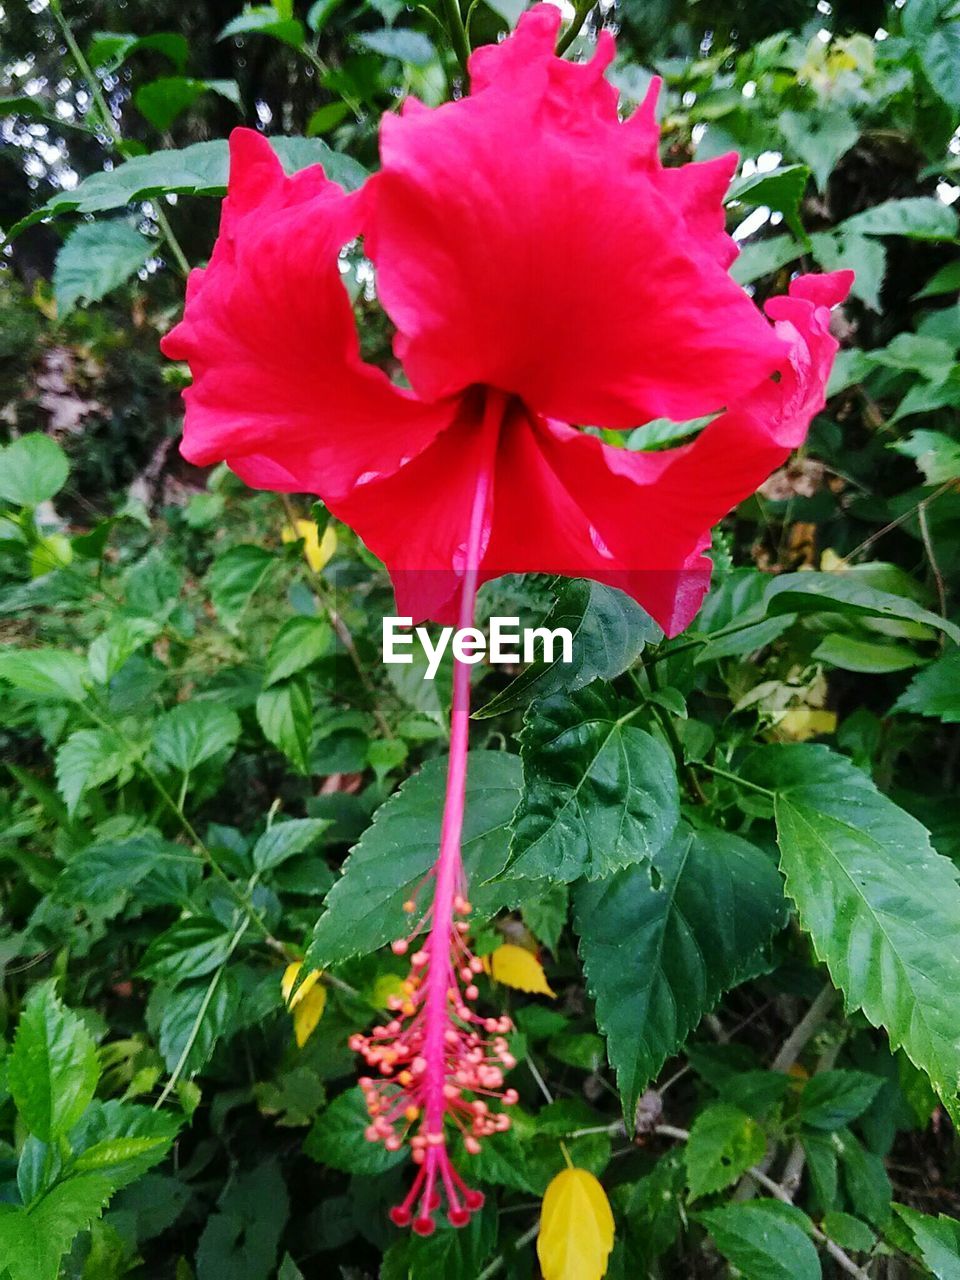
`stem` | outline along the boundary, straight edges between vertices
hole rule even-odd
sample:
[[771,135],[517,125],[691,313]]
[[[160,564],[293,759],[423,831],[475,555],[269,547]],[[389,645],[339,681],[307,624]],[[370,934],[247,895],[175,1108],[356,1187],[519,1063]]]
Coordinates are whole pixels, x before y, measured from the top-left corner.
[[441,0],[441,5],[454,53],[465,76],[469,75],[468,68],[468,61],[471,51],[458,0]]
[[[439,853],[435,868],[436,879],[429,936],[426,945],[430,957],[425,1005],[424,1057],[427,1063],[425,1101],[426,1132],[442,1133],[445,1112],[446,1056],[446,1033],[449,1023],[449,991],[453,981],[450,958],[454,923],[454,902],[463,882],[461,840],[465,803],[469,725],[470,665],[454,660],[450,751]],[[493,458],[504,406],[503,394],[489,390],[481,428],[489,453],[477,479],[469,521],[458,623],[462,630],[473,623],[485,522],[492,485]]]
[[[811,1222],[810,1231],[813,1237],[830,1255],[842,1270],[860,1280],[870,1280],[867,1272],[857,1265],[851,1258]],[[747,1170],[746,1174],[778,1200],[787,1204],[792,1204],[792,1199],[782,1186],[769,1177],[763,1170],[754,1167]],[[685,1142],[689,1140],[689,1131],[670,1125],[657,1125],[655,1131],[658,1135]]]
[[771,799],[775,798],[775,792],[758,784],[753,783],[731,772],[716,766],[701,762],[700,767],[711,773],[730,781],[740,786],[764,795]]
[[562,56],[570,46],[579,34],[593,5],[592,0],[587,3],[578,6],[573,19],[567,30],[559,40],[556,49],[557,56]]
[[[88,85],[94,105],[104,128],[111,138],[116,149],[125,159],[128,155],[127,148],[121,132],[104,96],[100,82],[76,41],[71,28],[62,12],[59,0],[51,0],[50,9],[62,32],[64,39],[81,75]],[[155,204],[156,221],[182,274],[188,276],[190,265],[162,208]]]

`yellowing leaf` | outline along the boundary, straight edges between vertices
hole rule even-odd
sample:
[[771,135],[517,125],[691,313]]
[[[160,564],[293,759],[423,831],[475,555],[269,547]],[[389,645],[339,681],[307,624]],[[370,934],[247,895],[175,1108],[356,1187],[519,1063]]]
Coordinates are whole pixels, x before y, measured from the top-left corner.
[[816,709],[807,705],[801,705],[789,709],[776,725],[777,736],[784,740],[802,742],[819,735],[829,734],[835,731],[837,724],[837,714],[831,711]]
[[388,1008],[389,999],[394,996],[405,996],[404,983],[407,979],[402,975],[390,972],[377,977],[372,986],[370,997],[373,1004],[379,1008]]
[[294,999],[293,1017],[295,1038],[299,1048],[303,1047],[318,1024],[325,1008],[327,997],[326,987],[320,984],[309,990],[302,1000],[298,999],[302,992],[298,992]]
[[321,539],[316,522],[306,519],[297,519],[293,528],[289,525],[284,526],[281,532],[282,542],[287,543],[303,538],[304,544],[304,557],[312,570],[319,573],[326,565],[336,552],[338,543],[336,532],[332,524],[328,524]]
[[309,972],[295,993],[293,988],[302,969],[302,962],[298,961],[288,964],[281,981],[281,990],[284,1001],[293,1014],[294,1029],[297,1045],[302,1048],[316,1027],[323,1013],[327,998],[326,988],[320,983],[321,971],[315,970]]
[[831,548],[827,548],[822,553],[820,559],[820,570],[826,572],[831,572],[844,570],[848,568],[847,562],[843,557],[839,555]]
[[594,1175],[583,1169],[567,1167],[550,1182],[543,1200],[537,1246],[537,1253],[544,1280],[599,1280],[606,1272],[608,1258],[614,1244],[614,1219],[603,1187]]
[[525,992],[546,995],[555,999],[555,993],[549,986],[542,966],[535,956],[525,948],[512,944],[504,944],[494,950],[490,956],[485,959],[485,967],[497,982]]

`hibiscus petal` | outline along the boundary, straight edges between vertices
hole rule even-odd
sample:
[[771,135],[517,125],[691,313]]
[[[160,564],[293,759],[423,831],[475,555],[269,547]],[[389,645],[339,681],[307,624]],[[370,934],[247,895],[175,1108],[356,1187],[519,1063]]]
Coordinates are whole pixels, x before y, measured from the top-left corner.
[[267,140],[252,131],[238,128],[231,136],[230,188],[223,206],[220,234],[207,269],[191,272],[184,318],[162,341],[164,354],[190,363],[194,382],[185,392],[186,414],[182,453],[200,466],[225,459],[253,487],[315,492],[327,498],[347,491],[363,474],[388,472],[427,446],[452,416],[449,406],[425,407],[360,358],[354,318],[338,265],[339,251],[359,231],[361,205],[314,166],[288,179]]
[[[796,280],[788,297],[772,299],[767,308],[790,357],[779,382],[767,381],[706,427],[691,445],[657,452],[633,452],[608,446],[594,436],[530,414],[517,400],[512,401],[500,429],[480,574],[483,581],[508,573],[534,571],[589,577],[630,593],[671,636],[693,619],[709,585],[711,563],[704,555],[713,525],[779,466],[804,437],[812,416],[820,409],[837,344],[829,332],[829,303],[841,300],[850,286],[850,273]],[[360,486],[332,509],[352,526],[392,571],[400,614],[451,623],[456,617],[469,515],[480,469],[489,463],[478,411],[472,410],[394,475]]]
[[475,93],[459,102],[383,118],[381,137],[382,169],[371,181],[366,245],[378,268],[378,295],[399,330],[395,348],[416,391],[426,399],[440,398],[479,383],[517,395],[538,413],[574,422],[625,427],[658,415],[681,420],[719,410],[759,384],[784,362],[785,348],[750,300],[723,270],[732,253],[723,229],[720,201],[729,160],[664,172],[649,151],[649,111],[634,128],[618,122],[615,93],[601,76],[613,46],[607,37],[590,65],[567,63],[552,54],[558,18],[553,6],[537,6],[524,15],[513,37],[474,54]]

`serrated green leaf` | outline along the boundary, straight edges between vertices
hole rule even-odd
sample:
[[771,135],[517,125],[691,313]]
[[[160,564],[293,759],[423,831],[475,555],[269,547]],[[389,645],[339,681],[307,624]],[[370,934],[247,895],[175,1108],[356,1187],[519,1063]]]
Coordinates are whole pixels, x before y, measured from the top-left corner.
[[205,93],[214,93],[229,101],[242,111],[242,101],[236,80],[210,80],[181,76],[164,76],[153,80],[137,89],[134,95],[134,101],[138,110],[160,132],[168,130],[179,115]]
[[860,129],[848,111],[841,107],[822,107],[816,112],[784,111],[779,114],[777,124],[791,151],[809,167],[821,192],[825,190],[829,177],[840,158],[848,152],[858,140]]
[[915,603],[912,599],[873,587],[855,569],[829,573],[811,571],[780,575],[772,581],[766,591],[765,606],[767,614],[773,616],[789,613],[807,614],[816,612],[848,614],[852,616],[874,617],[918,623],[943,632],[956,642],[960,644],[960,627]]
[[153,939],[140,963],[139,972],[158,981],[182,982],[208,974],[222,965],[230,952],[232,936],[217,919],[207,916],[196,916],[179,921]]
[[81,301],[96,302],[131,278],[157,246],[157,242],[146,237],[132,223],[121,220],[107,221],[102,220],[79,226],[69,237],[57,255],[53,284],[59,317],[64,317]]
[[826,1130],[840,1129],[858,1117],[870,1106],[883,1084],[883,1079],[863,1072],[850,1070],[830,1070],[817,1073],[804,1084],[798,1107],[798,1116],[806,1126]]
[[0,448],[0,499],[18,506],[34,507],[56,495],[66,482],[69,472],[69,463],[64,450],[51,438],[41,433],[29,433]]
[[922,1213],[908,1206],[895,1204],[893,1209],[910,1231],[927,1267],[938,1280],[960,1280],[960,1222],[943,1214],[936,1217]]
[[560,694],[535,702],[528,713],[521,739],[524,785],[513,826],[508,877],[533,880],[541,877],[570,882],[582,876],[600,878],[630,864],[651,859],[671,836],[679,816],[679,795],[674,762],[660,742],[630,722],[637,709],[622,705],[609,686],[592,685],[571,695]]
[[418,68],[428,67],[437,57],[436,49],[428,37],[422,33],[411,29],[386,27],[378,31],[362,33],[357,38],[357,42],[366,48],[385,57],[394,58]]
[[745,764],[743,776],[775,791],[775,815],[787,892],[797,905],[801,923],[851,1008],[861,1009],[872,1024],[886,1028],[893,1049],[902,1046],[915,1065],[926,1071],[950,1114],[959,1117],[960,1061],[960,960],[954,942],[960,931],[960,888],[956,866],[933,850],[926,829],[878,791],[872,781],[849,761],[820,745],[794,744],[759,749]]
[[178,887],[182,889],[182,900],[187,900],[189,886],[199,880],[203,865],[199,856],[183,846],[165,840],[156,832],[149,831],[122,840],[97,842],[75,853],[58,878],[55,891],[62,900],[77,904],[101,903],[114,894],[134,891],[146,881],[156,882],[155,887],[159,892],[162,885],[169,885],[173,895],[167,901],[177,901],[176,892]]
[[131,777],[137,754],[112,728],[78,730],[71,734],[57,750],[55,767],[58,787],[66,802],[68,813],[73,814],[84,794],[89,790],[116,779],[121,785]]
[[354,1174],[367,1175],[380,1174],[405,1160],[406,1153],[402,1151],[390,1152],[380,1143],[369,1143],[364,1136],[365,1129],[370,1122],[363,1096],[359,1088],[353,1087],[338,1095],[316,1119],[303,1145],[304,1153],[319,1163]]
[[528,705],[534,697],[541,698],[562,690],[572,693],[600,678],[610,680],[629,668],[636,661],[646,644],[662,639],[661,629],[630,597],[618,590],[584,579],[576,579],[562,585],[555,605],[540,626],[550,630],[565,626],[573,638],[573,659],[571,663],[555,662],[534,664],[475,714],[475,718],[485,718]]
[[253,864],[259,871],[266,871],[279,866],[288,859],[307,850],[332,823],[328,819],[295,819],[276,823],[258,839],[252,853]]
[[648,866],[631,867],[602,882],[581,882],[574,888],[574,919],[589,988],[596,1001],[597,1023],[607,1038],[609,1060],[615,1069],[626,1115],[632,1118],[638,1095],[719,999],[723,992],[762,969],[761,952],[784,919],[785,907],[780,879],[769,858],[740,837],[716,830],[694,830],[682,824],[670,842],[653,858],[656,888]]
[[239,1174],[227,1187],[218,1204],[217,1211],[208,1218],[197,1249],[197,1280],[269,1280],[275,1273],[280,1240],[289,1215],[289,1197],[278,1163],[274,1160],[263,1160],[251,1170]]
[[228,969],[220,969],[208,980],[193,982],[171,989],[165,986],[155,988],[148,1011],[148,1021],[156,1026],[159,1050],[169,1071],[173,1071],[182,1060],[182,1075],[185,1080],[198,1072],[208,1061],[218,1040],[228,1033],[237,1016],[241,992]]
[[329,651],[332,635],[329,625],[324,619],[316,617],[294,617],[285,623],[274,639],[269,652],[264,682],[265,686],[270,686],[297,673],[311,665]]
[[684,1153],[687,1172],[687,1184],[692,1200],[721,1190],[733,1184],[752,1166],[762,1160],[766,1150],[766,1140],[763,1130],[749,1114],[727,1103],[714,1103],[700,1111],[693,1123]]
[[[403,913],[402,904],[411,896],[436,860],[446,778],[447,760],[430,760],[378,809],[373,822],[344,863],[341,876],[326,898],[326,909],[317,926],[305,963],[307,968],[324,968],[355,955],[368,953],[409,932],[413,918]],[[467,797],[462,853],[471,885],[471,899],[477,919],[491,914],[502,904],[504,887],[483,884],[498,873],[506,860],[509,822],[517,803],[520,779],[519,759],[506,753],[479,751],[468,756]],[[419,911],[428,905],[420,898]]]
[[7,1064],[7,1085],[27,1130],[43,1142],[50,1143],[71,1129],[92,1099],[100,1075],[95,1043],[81,1020],[61,1003],[52,980],[34,988],[22,1013]]
[[749,1203],[736,1203],[700,1213],[696,1217],[708,1230],[719,1250],[746,1280],[821,1280],[822,1272],[817,1252],[803,1228],[783,1214],[778,1201],[759,1200]]
[[294,677],[263,691],[256,700],[256,718],[266,739],[286,756],[301,774],[306,775],[310,773],[310,752],[313,734],[313,711],[309,688],[302,677]]
[[184,774],[190,773],[207,760],[224,753],[232,754],[240,733],[240,722],[235,712],[217,703],[196,701],[177,705],[159,717],[153,728],[152,752],[165,764]]
[[879,313],[882,309],[880,293],[886,271],[886,249],[880,242],[871,237],[853,232],[830,231],[816,233],[810,236],[810,250],[819,265],[826,271],[853,270],[855,274],[850,292],[872,310]]
[[0,649],[0,679],[31,694],[80,702],[86,698],[87,666],[80,656],[69,651],[51,648],[30,649]]
[[805,232],[799,216],[799,206],[811,174],[810,168],[804,164],[783,166],[737,179],[731,186],[725,199],[725,204],[737,201],[752,207],[764,206],[783,215],[785,223],[800,241],[805,240]]
[[844,233],[878,236],[894,235],[924,240],[951,240],[956,237],[958,228],[958,212],[933,195],[887,200],[845,220],[838,228]]
[[910,713],[927,717],[938,718],[946,723],[960,723],[960,650],[953,650],[938,659],[913,678],[907,688],[892,707],[892,713]]

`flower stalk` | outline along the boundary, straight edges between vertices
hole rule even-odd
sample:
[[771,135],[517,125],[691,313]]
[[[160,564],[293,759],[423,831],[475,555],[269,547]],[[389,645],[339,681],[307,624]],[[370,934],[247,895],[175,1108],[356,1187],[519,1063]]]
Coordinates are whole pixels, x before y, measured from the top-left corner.
[[[507,1114],[491,1111],[488,1098],[509,1106],[517,1101],[516,1090],[503,1089],[504,1072],[516,1064],[504,1035],[513,1028],[509,1017],[483,1017],[472,1008],[479,995],[476,981],[483,964],[470,953],[466,939],[471,909],[462,852],[469,737],[470,670],[468,664],[454,661],[449,761],[438,858],[426,881],[433,880],[433,901],[410,936],[394,941],[393,952],[403,956],[429,923],[426,940],[412,955],[403,995],[390,999],[394,1018],[368,1035],[354,1035],[350,1043],[381,1076],[360,1079],[370,1117],[366,1137],[396,1151],[408,1139],[418,1171],[406,1199],[390,1211],[393,1222],[427,1236],[435,1230],[434,1214],[444,1199],[450,1224],[462,1227],[483,1204],[483,1194],[466,1186],[450,1159],[447,1140],[458,1131],[467,1154],[478,1154],[481,1138],[510,1127]],[[472,626],[492,488],[493,461],[506,401],[501,392],[487,391],[482,424],[487,464],[479,469],[469,518],[459,610],[459,627]],[[417,905],[412,899],[404,907],[411,914]]]

